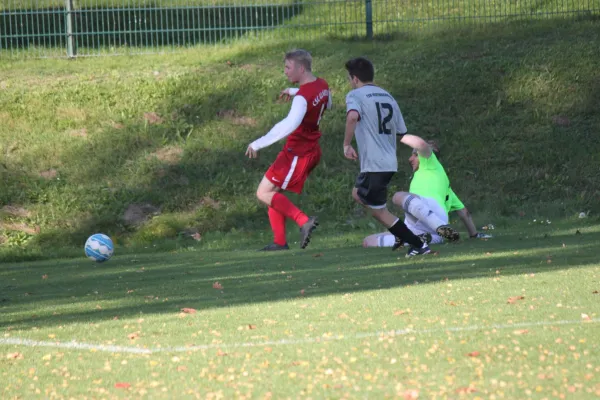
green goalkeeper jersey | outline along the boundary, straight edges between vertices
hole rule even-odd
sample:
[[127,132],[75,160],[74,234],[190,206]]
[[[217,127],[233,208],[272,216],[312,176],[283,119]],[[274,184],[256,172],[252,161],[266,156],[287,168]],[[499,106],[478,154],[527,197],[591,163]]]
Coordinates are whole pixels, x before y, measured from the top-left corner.
[[445,171],[433,152],[429,158],[422,157],[419,153],[419,166],[412,179],[410,185],[409,192],[420,196],[434,199],[439,204],[449,213],[451,207],[455,209],[456,204],[451,204],[450,200],[451,194],[454,201],[459,200],[451,190],[449,180]]

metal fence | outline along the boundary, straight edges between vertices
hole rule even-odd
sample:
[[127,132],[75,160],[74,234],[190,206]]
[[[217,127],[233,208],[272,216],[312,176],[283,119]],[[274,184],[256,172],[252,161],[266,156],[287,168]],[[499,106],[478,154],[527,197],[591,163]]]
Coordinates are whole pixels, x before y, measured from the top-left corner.
[[316,1],[270,0],[239,1],[233,0],[4,0],[0,5],[0,56],[69,57],[115,54],[148,53],[170,51],[203,44],[222,44],[241,39],[253,40],[274,37],[286,39],[351,38],[369,38],[401,32],[415,32],[449,26],[497,23],[513,20],[524,20],[571,17],[585,15],[598,15],[600,11],[600,0],[326,0]]

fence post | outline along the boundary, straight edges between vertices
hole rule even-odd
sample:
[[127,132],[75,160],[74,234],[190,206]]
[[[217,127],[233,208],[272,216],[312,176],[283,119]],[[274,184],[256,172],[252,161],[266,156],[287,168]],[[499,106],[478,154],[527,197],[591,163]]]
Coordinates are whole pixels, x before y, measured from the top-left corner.
[[366,10],[366,33],[367,39],[372,39],[373,35],[373,31],[372,12],[372,0],[365,0]]
[[67,49],[67,55],[70,59],[75,57],[75,52],[74,39],[72,29],[72,0],[65,0],[66,14],[66,27]]

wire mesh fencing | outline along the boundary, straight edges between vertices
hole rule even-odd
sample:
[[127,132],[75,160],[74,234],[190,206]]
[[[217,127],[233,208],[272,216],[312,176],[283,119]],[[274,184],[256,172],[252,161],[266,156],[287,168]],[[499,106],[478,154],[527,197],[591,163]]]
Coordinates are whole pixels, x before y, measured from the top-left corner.
[[204,44],[222,45],[241,39],[259,40],[272,36],[289,39],[354,38],[370,38],[402,32],[416,32],[441,26],[498,23],[511,20],[526,20],[598,15],[600,11],[600,0],[325,0],[315,1],[277,0],[153,0],[4,0],[0,5],[0,56],[67,57],[164,52]]

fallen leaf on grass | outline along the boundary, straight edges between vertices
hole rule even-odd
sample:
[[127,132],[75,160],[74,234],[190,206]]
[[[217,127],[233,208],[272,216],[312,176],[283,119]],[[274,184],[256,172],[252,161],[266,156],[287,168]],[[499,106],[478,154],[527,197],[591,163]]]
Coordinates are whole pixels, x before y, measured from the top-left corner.
[[114,387],[117,388],[126,389],[131,387],[131,384],[123,382],[118,382],[120,383],[116,383]]
[[600,291],[596,290],[591,293],[593,294],[599,294],[599,292]]
[[42,279],[46,279],[49,277],[47,276],[49,275],[45,274],[43,276],[42,274]]
[[185,366],[182,365],[177,367],[177,371],[182,372],[187,371],[188,368]]
[[517,335],[521,335],[526,334],[529,332],[527,329],[522,329],[524,330],[517,330],[513,331],[513,334]]
[[17,352],[13,353],[8,353],[6,356],[7,359],[22,359],[24,358],[22,354],[20,353]]
[[470,387],[464,387],[456,389],[456,393],[460,393],[458,394],[465,393],[473,393],[478,391],[474,388]]
[[303,296],[304,296],[305,292],[305,290],[303,289],[300,291],[300,295]]
[[215,289],[223,289],[223,287],[219,282],[215,282],[212,287]]
[[139,338],[139,334],[137,333],[132,333],[127,336],[130,340],[133,340]]
[[590,316],[584,313],[583,314],[582,312],[581,317],[584,321],[589,321],[592,319],[589,317]]
[[249,324],[248,327],[249,330],[253,330],[256,329],[256,325]]
[[399,310],[394,312],[394,316],[397,316],[405,314],[409,312],[408,310]]
[[321,253],[317,253],[319,254],[314,254],[313,257],[317,258],[320,257],[321,257],[325,254]]
[[196,312],[196,310],[192,308],[183,308],[180,310],[184,313],[189,314],[195,314]]
[[413,400],[418,399],[419,395],[419,391],[415,389],[409,389],[404,392],[404,400]]
[[476,351],[475,351],[468,353],[467,356],[472,357],[478,357],[480,354],[480,352]]
[[515,304],[518,300],[522,300],[526,297],[522,296],[514,296],[509,298],[507,302],[507,303],[511,304]]

